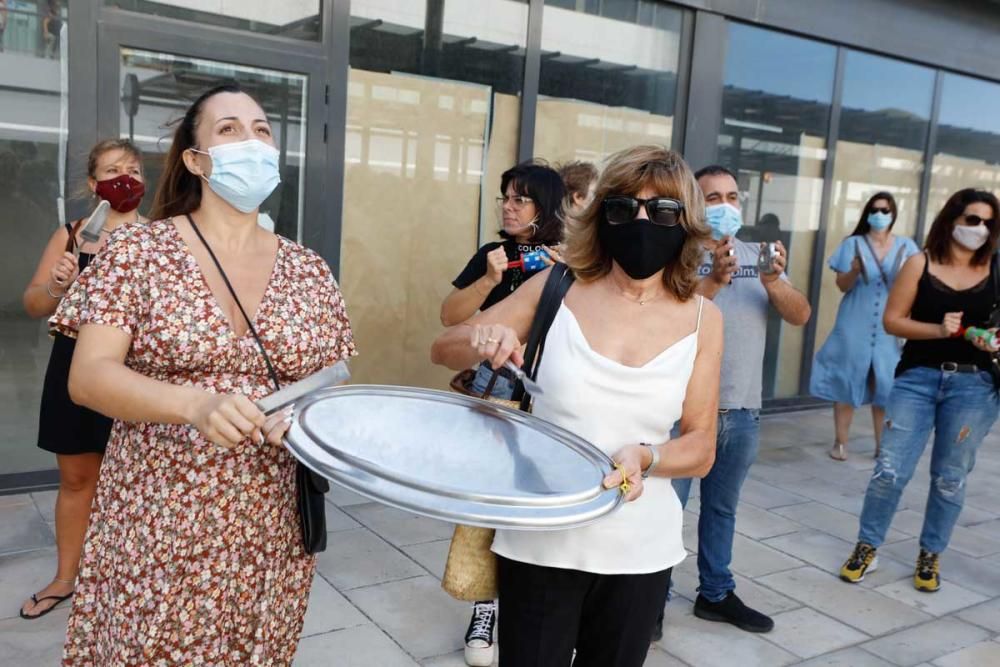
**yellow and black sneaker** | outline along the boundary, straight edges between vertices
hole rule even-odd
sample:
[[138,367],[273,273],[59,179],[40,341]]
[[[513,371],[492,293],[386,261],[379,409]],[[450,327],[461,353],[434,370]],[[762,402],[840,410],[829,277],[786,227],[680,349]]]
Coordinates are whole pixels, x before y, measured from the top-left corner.
[[914,577],[914,585],[917,590],[923,592],[934,592],[938,591],[940,587],[939,572],[940,567],[939,558],[939,554],[929,552],[921,548],[917,561]]
[[878,559],[876,553],[876,548],[869,544],[859,541],[851,555],[841,568],[840,573],[840,578],[849,583],[860,583],[865,577],[866,573],[873,572],[877,569]]

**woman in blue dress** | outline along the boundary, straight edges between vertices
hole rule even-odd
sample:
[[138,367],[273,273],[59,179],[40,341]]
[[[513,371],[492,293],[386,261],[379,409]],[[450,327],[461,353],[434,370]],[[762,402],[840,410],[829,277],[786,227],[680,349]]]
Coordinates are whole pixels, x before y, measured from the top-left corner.
[[829,455],[837,461],[846,460],[848,436],[855,409],[862,405],[871,404],[877,456],[880,448],[884,410],[893,381],[894,371],[900,357],[898,340],[885,332],[882,321],[886,300],[895,276],[906,259],[920,250],[912,239],[893,235],[891,231],[897,216],[897,203],[889,192],[878,192],[869,199],[852,234],[844,239],[827,263],[837,273],[836,284],[844,294],[833,329],[816,356],[810,383],[810,394],[834,402],[835,441]]

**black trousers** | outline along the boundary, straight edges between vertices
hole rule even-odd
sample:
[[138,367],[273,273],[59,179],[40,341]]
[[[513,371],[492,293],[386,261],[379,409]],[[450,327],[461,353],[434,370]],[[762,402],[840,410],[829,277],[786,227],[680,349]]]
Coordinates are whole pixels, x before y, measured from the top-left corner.
[[645,661],[654,624],[665,603],[671,575],[670,569],[648,574],[626,575],[605,575],[529,564],[498,557],[499,617],[498,629],[500,667],[570,667],[574,648],[577,652],[573,667],[640,667]]

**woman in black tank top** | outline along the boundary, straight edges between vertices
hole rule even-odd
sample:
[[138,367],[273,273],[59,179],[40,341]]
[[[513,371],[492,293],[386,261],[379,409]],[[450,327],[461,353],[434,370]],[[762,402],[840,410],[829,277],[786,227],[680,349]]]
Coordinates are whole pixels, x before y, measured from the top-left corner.
[[[112,428],[112,420],[72,402],[67,387],[69,372],[75,346],[75,339],[54,333],[40,404],[38,446],[55,454],[60,474],[60,485],[55,508],[56,536],[58,564],[53,581],[22,604],[20,614],[22,618],[33,619],[44,615],[72,594],[102,457]],[[111,231],[122,225],[139,219],[137,209],[144,192],[140,151],[128,140],[107,140],[94,146],[88,159],[88,188],[96,198],[108,201],[111,207],[98,243],[83,243],[80,236],[85,220],[80,220],[57,229],[43,253],[33,278],[25,290],[23,300],[27,313],[34,318],[47,318],[53,314],[67,290],[106,242]]]
[[[903,492],[914,471],[933,429],[935,436],[930,468],[931,480],[913,583],[919,591],[932,592],[939,589],[939,557],[946,547],[961,510],[978,447],[997,419],[1000,402],[991,372],[996,351],[989,344],[996,331],[1000,285],[996,254],[1000,223],[1000,203],[992,193],[967,188],[954,194],[935,218],[927,238],[924,253],[908,260],[897,278],[886,306],[884,320],[886,332],[907,339],[887,406],[882,448],[866,493],[856,548],[840,570],[841,579],[855,584],[877,566],[876,550],[883,542]],[[973,335],[972,327],[988,330],[989,335]]]

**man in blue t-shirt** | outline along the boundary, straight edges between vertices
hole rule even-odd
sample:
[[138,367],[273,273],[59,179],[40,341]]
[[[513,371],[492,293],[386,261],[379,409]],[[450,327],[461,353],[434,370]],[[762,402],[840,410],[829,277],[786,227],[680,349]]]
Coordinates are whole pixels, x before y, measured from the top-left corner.
[[[713,235],[706,245],[705,263],[700,267],[699,293],[712,300],[723,311],[725,347],[721,371],[716,456],[711,472],[700,481],[701,494],[698,533],[699,591],[693,613],[703,619],[730,623],[749,632],[769,632],[774,626],[771,618],[745,605],[734,593],[735,583],[730,568],[737,507],[741,488],[758,451],[763,363],[769,305],[774,307],[785,322],[798,327],[806,323],[812,311],[806,297],[793,287],[785,274],[786,254],[783,244],[774,239],[775,256],[768,270],[758,270],[758,257],[768,249],[768,243],[748,243],[734,238],[742,223],[740,195],[735,175],[723,166],[707,166],[695,174],[705,198],[707,220]],[[674,480],[674,486],[683,506],[687,501],[692,479]]]

